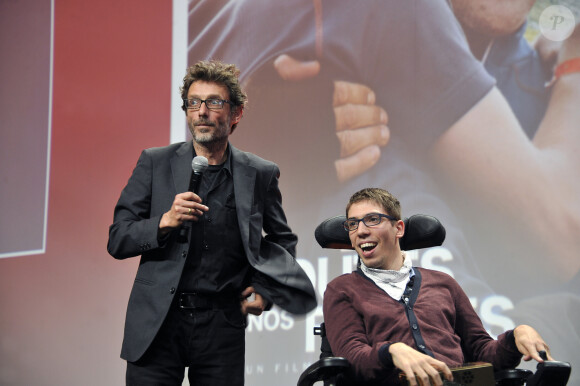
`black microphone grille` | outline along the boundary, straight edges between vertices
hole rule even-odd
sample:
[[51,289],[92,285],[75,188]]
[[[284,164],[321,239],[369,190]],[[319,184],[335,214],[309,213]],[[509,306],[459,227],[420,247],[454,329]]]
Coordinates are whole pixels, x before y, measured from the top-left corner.
[[208,161],[206,157],[202,156],[197,156],[193,158],[192,163],[192,168],[194,172],[198,173],[202,173],[207,169],[208,165]]

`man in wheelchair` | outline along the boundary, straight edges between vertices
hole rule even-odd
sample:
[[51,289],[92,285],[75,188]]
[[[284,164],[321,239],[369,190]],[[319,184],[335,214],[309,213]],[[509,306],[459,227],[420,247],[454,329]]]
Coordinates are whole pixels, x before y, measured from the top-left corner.
[[360,258],[360,267],[354,272],[340,276],[329,283],[325,292],[323,306],[327,337],[334,355],[346,358],[350,362],[352,375],[358,384],[399,384],[399,373],[404,373],[410,385],[443,385],[444,380],[454,380],[450,368],[470,362],[490,362],[496,370],[516,367],[522,359],[543,362],[538,351],[546,351],[548,361],[552,359],[548,346],[536,330],[526,325],[521,325],[498,336],[497,341],[488,334],[466,295],[455,280],[445,273],[411,266],[411,261],[400,248],[399,241],[405,231],[399,200],[384,189],[368,188],[357,192],[351,197],[347,206],[345,226],[352,244]]

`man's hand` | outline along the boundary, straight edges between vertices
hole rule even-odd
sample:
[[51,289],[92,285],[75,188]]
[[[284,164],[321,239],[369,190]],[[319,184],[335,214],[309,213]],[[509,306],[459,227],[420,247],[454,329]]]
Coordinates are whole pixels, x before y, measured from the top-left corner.
[[[254,288],[250,286],[245,289],[241,294],[241,309],[244,316],[250,314],[257,315],[261,315],[266,307],[266,301],[261,295],[256,292]],[[247,300],[253,294],[255,295],[254,300]]]
[[429,386],[432,384],[436,386],[442,386],[443,382],[439,373],[441,372],[446,380],[453,381],[453,376],[451,371],[446,364],[427,355],[423,354],[403,343],[394,343],[389,347],[389,351],[392,357],[393,362],[396,367],[403,371],[411,386]]
[[[390,132],[387,126],[388,117],[386,111],[380,107],[375,105],[376,96],[372,89],[364,85],[342,81],[334,81],[333,105],[336,124],[335,130],[341,146],[340,158],[335,161],[335,167],[338,180],[343,182],[360,174],[372,167],[378,161],[381,152],[380,148],[388,143],[390,136]],[[285,80],[296,81],[314,77],[320,72],[320,65],[318,61],[300,62],[287,55],[280,55],[274,62],[274,66],[281,78]]]
[[320,65],[318,61],[299,61],[287,55],[283,54],[276,58],[273,64],[279,75],[282,79],[290,81],[298,81],[316,76],[320,71]]
[[334,81],[334,95],[333,102],[337,134],[341,147],[340,159],[335,161],[335,167],[339,181],[343,182],[362,173],[372,167],[379,160],[381,152],[380,148],[388,143],[390,136],[390,131],[386,125],[388,118],[386,111],[375,104],[375,93],[365,85],[341,81]]
[[519,325],[513,330],[516,345],[520,353],[524,354],[523,361],[528,361],[534,359],[539,362],[543,362],[543,361],[539,354],[539,351],[545,351],[547,355],[548,360],[553,360],[550,353],[549,348],[537,331],[528,325]]
[[176,195],[170,210],[163,214],[159,224],[159,235],[163,236],[181,225],[185,221],[197,221],[202,214],[210,209],[201,203],[202,201],[198,195],[192,192],[184,192]]

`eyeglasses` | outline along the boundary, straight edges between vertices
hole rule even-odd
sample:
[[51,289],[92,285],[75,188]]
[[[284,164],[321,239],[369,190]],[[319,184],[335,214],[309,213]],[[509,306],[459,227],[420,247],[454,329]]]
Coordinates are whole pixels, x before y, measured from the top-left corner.
[[183,103],[186,108],[192,110],[196,111],[200,109],[202,104],[205,103],[206,107],[211,110],[218,110],[222,109],[225,103],[232,105],[234,104],[228,100],[219,99],[215,98],[209,98],[204,100],[197,98],[192,98],[188,99],[183,99]]
[[390,220],[398,220],[395,217],[383,214],[377,213],[371,213],[359,219],[355,218],[350,218],[343,222],[344,229],[348,231],[353,231],[357,230],[360,222],[362,221],[365,225],[365,226],[370,227],[378,225],[382,222],[382,218],[386,218]]

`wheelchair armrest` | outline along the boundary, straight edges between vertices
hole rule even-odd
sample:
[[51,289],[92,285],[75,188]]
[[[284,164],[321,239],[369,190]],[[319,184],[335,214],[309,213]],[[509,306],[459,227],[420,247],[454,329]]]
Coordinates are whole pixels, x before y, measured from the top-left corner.
[[564,386],[567,384],[571,371],[571,366],[569,362],[553,361],[545,361],[542,363],[538,363],[536,372],[528,378],[526,385],[529,386]]
[[494,373],[494,377],[496,381],[496,386],[520,386],[524,385],[527,380],[534,373],[530,370],[522,369],[504,369],[506,370],[501,370]]
[[310,386],[319,381],[328,380],[333,378],[340,374],[345,372],[350,366],[349,362],[345,358],[339,357],[326,357],[317,361],[308,367],[301,375],[298,382],[297,386]]

